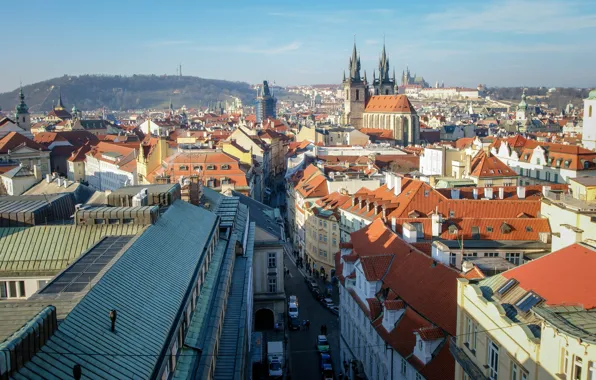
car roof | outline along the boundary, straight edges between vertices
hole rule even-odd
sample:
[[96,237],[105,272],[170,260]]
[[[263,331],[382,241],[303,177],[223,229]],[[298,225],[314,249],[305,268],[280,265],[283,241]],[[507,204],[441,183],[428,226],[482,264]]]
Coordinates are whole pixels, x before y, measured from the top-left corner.
[[323,339],[327,340],[327,339],[326,335],[318,335],[318,339]]
[[296,303],[292,302],[290,302],[289,305],[289,307],[296,307],[297,309],[297,307]]
[[334,301],[330,298],[325,298],[325,301],[329,301],[333,302]]

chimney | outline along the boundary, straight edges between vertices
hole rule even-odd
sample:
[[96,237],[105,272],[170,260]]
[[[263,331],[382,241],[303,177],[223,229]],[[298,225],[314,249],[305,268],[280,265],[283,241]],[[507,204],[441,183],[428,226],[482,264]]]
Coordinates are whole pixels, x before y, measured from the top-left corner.
[[526,190],[524,186],[517,186],[517,197],[520,199],[525,199],[526,195]]
[[42,176],[41,171],[38,165],[33,165],[33,170],[34,176],[37,181],[41,181],[42,180]]
[[502,199],[500,200],[504,199],[504,187],[500,187],[499,190],[499,199]]
[[62,178],[58,177],[57,181],[57,185],[59,188],[62,184]]
[[442,229],[442,225],[443,221],[442,220],[442,216],[436,210],[436,212],[432,214],[432,236],[436,237],[441,235]]
[[408,243],[415,243],[417,240],[417,230],[411,223],[407,222],[403,224],[402,228],[402,232],[403,240],[407,242]]
[[402,185],[402,178],[399,176],[393,175],[393,191],[395,196],[397,196],[401,193]]
[[47,174],[46,177],[46,181],[47,183],[51,183],[52,181],[52,176],[49,174]]
[[397,218],[393,217],[391,219],[391,228],[393,232],[396,232],[396,219]]
[[551,186],[545,186],[547,185],[543,186],[542,187],[542,193],[544,197],[547,197],[551,188]]
[[69,184],[69,182],[66,178],[65,180],[64,178],[63,183],[64,188],[68,188]]
[[478,198],[478,192],[479,194],[478,188],[473,188],[473,197],[476,201]]
[[474,264],[471,262],[467,260],[464,260],[462,263],[462,272],[466,273],[468,272],[474,268]]
[[115,332],[115,328],[117,316],[117,310],[113,309],[112,309],[109,314],[111,322],[111,331],[114,332]]
[[452,188],[451,191],[451,199],[459,199],[460,197],[460,189]]
[[494,189],[492,187],[488,187],[484,189],[484,192],[485,198],[489,199],[493,199],[494,193],[493,195]]

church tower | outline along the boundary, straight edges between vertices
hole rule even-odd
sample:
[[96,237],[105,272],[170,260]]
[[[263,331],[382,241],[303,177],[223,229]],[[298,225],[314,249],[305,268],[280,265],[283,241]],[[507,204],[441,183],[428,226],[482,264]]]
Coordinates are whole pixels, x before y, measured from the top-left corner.
[[525,121],[527,117],[528,113],[528,106],[526,102],[526,89],[524,88],[522,93],[521,100],[517,108],[516,113],[516,121]]
[[25,97],[23,93],[22,87],[20,88],[19,97],[20,101],[16,108],[16,121],[18,126],[23,129],[29,131],[31,127],[30,115],[28,111],[28,107],[25,103]]
[[362,127],[363,114],[368,100],[368,93],[366,80],[366,76],[361,79],[360,72],[361,65],[360,62],[360,58],[357,53],[355,42],[349,64],[349,77],[346,78],[345,73],[344,74],[343,85],[345,97],[344,104],[344,123],[352,125],[354,128],[359,129]]
[[596,150],[596,89],[590,92],[588,98],[584,99],[584,109],[583,124],[582,143],[585,149]]
[[374,78],[373,86],[374,88],[374,95],[395,95],[395,71],[393,74],[393,80],[390,76],[389,61],[387,57],[386,52],[385,46],[384,44],[381,56],[379,60],[379,78]]

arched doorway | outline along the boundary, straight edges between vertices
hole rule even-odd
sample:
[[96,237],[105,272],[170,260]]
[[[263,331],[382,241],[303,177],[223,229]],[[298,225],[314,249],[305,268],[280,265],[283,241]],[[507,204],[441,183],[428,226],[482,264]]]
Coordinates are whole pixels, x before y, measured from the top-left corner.
[[255,331],[269,330],[274,328],[274,312],[269,309],[259,309],[255,314]]

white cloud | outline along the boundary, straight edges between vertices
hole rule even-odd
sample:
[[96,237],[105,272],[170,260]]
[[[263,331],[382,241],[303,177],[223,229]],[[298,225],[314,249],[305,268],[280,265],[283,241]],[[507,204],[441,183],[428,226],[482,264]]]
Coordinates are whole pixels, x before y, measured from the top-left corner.
[[426,19],[434,28],[446,30],[474,30],[490,32],[510,32],[522,34],[537,34],[567,31],[576,31],[581,29],[596,28],[596,14],[582,13],[580,3],[573,4],[562,0],[549,0],[545,1],[531,0],[499,0],[488,3],[480,2],[474,4],[487,4],[485,5],[451,8],[442,12],[428,14]]
[[246,44],[230,46],[195,46],[190,49],[192,50],[202,51],[221,52],[243,53],[254,54],[279,55],[293,52],[298,50],[302,47],[302,42],[295,41],[285,45],[266,47],[260,46],[256,47],[252,45]]

